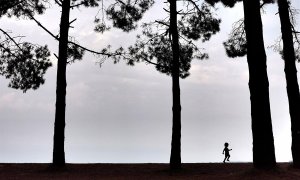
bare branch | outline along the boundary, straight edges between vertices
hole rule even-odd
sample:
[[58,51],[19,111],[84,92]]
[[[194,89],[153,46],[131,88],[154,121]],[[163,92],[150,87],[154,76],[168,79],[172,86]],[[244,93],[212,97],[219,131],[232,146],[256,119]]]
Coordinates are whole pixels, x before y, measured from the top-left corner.
[[[162,66],[162,65],[155,63],[147,59],[143,58],[142,60],[152,65],[153,65],[161,67],[165,67],[167,66]],[[129,60],[127,61],[133,60],[133,59],[127,56],[123,55],[120,56],[125,60]]]
[[72,8],[78,7],[84,4],[84,2],[79,3],[71,6],[69,7]]
[[[78,44],[74,42],[70,41],[67,42],[70,44],[72,44],[82,49],[92,53],[94,54],[108,56],[108,57],[111,56],[117,56],[121,54],[111,53],[106,53],[100,52],[93,50],[89,49]],[[54,35],[52,32],[51,32],[44,26],[32,16],[30,14],[30,18],[36,22],[38,26],[39,26],[49,34],[55,39],[58,41],[59,41],[59,37]]]
[[170,25],[162,21],[156,20],[155,21],[156,23],[161,24],[165,26],[169,27]]
[[199,13],[200,11],[201,15],[203,13],[194,0],[186,0],[195,6],[193,7],[196,8]]
[[21,51],[23,49],[18,45],[20,44],[16,42],[7,32],[0,28],[0,31],[14,43]]
[[62,6],[62,1],[56,0],[54,1],[60,6]]
[[115,0],[118,2],[124,5],[126,5],[123,1],[119,0]]
[[54,38],[54,39],[59,40],[59,38],[60,37],[56,36],[45,27],[37,20],[30,14],[28,12],[28,17],[29,15],[30,19],[34,20],[37,24],[39,26]]
[[77,18],[76,18],[70,22],[68,23],[71,24],[77,20]]

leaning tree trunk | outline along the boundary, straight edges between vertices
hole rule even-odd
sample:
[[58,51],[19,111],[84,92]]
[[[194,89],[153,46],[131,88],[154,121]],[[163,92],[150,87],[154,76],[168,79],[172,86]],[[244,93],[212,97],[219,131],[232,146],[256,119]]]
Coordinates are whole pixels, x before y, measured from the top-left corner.
[[287,87],[287,92],[289,103],[289,107],[291,122],[292,145],[291,150],[292,148],[293,163],[294,167],[300,168],[300,98],[298,81],[297,76],[296,61],[294,48],[293,43],[292,27],[289,14],[289,5],[287,0],[278,0],[279,14],[281,23],[281,27],[283,43],[283,53],[285,64],[285,71]]
[[247,59],[249,71],[249,83],[251,106],[252,127],[253,145],[253,159],[254,167],[259,168],[270,168],[276,165],[273,134],[272,129],[271,115],[270,111],[269,90],[269,85],[267,73],[266,56],[264,47],[263,36],[262,24],[260,12],[260,0],[243,0],[244,4],[244,9],[245,27],[247,43]]
[[67,60],[68,38],[69,24],[70,4],[70,0],[64,0],[62,3],[62,10],[60,27],[59,48],[57,74],[57,78],[56,101],[55,123],[54,128],[54,136],[53,159],[53,166],[64,166],[65,164],[64,140],[65,136],[65,117],[66,95],[66,70]]
[[177,9],[176,0],[169,0],[170,6],[170,31],[172,39],[172,50],[173,56],[172,61],[173,59],[172,66],[172,76],[173,104],[173,109],[172,107],[173,114],[173,118],[172,139],[171,148],[170,165],[170,169],[172,170],[176,170],[181,169],[181,112],[180,95],[179,72],[179,41],[177,25]]

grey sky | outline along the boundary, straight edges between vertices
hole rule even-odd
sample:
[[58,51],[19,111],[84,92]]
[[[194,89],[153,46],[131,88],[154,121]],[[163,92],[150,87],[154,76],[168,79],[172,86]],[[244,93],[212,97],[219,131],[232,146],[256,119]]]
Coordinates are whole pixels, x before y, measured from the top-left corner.
[[[67,74],[66,151],[66,161],[72,163],[100,163],[109,162],[113,163],[158,162],[168,162],[170,153],[172,116],[171,111],[171,77],[158,73],[152,65],[138,64],[133,67],[126,66],[123,62],[115,65],[108,59],[100,69],[95,56],[86,53],[83,60],[68,66]],[[252,161],[252,144],[247,62],[245,58],[233,59],[227,58],[222,43],[227,38],[233,22],[243,17],[241,2],[233,9],[228,9],[218,6],[217,16],[222,18],[221,32],[205,44],[199,43],[199,47],[204,47],[209,54],[210,59],[203,61],[194,60],[191,70],[191,76],[181,81],[182,107],[182,162],[221,162],[223,145],[226,140],[233,150],[231,161]],[[0,133],[0,162],[52,162],[52,143],[55,106],[56,64],[46,73],[46,83],[36,91],[29,91],[25,94],[19,91],[7,87],[8,81],[0,76]],[[268,57],[268,67],[270,86],[270,97],[276,153],[277,161],[291,161],[290,144],[290,125],[283,67],[283,63],[278,53],[266,48]],[[134,43],[135,33],[123,33],[119,30],[113,30],[102,35],[93,32],[93,19],[98,10],[95,9],[83,9],[72,12],[72,17],[79,19],[72,25],[76,28],[69,30],[79,43],[94,49],[99,49],[109,44],[117,47]],[[24,39],[41,44],[48,44],[53,53],[57,53],[57,43],[47,34],[30,21],[2,18],[0,24],[3,29],[12,30],[14,34],[27,35]],[[276,14],[277,10],[276,5],[268,5],[263,16],[265,39],[265,47],[273,44],[280,34],[279,18]],[[54,8],[45,15],[36,17],[54,33],[58,32],[60,11]],[[146,15],[144,20],[148,21],[158,15],[163,16],[162,2],[155,5]],[[300,8],[300,2],[293,0],[293,5]],[[56,59],[52,56],[55,64]]]

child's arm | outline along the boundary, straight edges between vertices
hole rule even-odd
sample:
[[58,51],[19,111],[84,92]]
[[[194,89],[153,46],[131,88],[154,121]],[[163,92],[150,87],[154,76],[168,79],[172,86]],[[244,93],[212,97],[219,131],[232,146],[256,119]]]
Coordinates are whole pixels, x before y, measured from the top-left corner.
[[222,154],[224,154],[225,149],[224,147]]

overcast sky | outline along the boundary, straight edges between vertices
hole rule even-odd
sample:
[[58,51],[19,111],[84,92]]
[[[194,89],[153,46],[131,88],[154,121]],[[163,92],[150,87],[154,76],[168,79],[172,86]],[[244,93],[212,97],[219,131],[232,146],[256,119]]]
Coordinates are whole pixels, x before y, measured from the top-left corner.
[[[68,66],[67,73],[67,97],[65,153],[67,163],[165,163],[169,162],[170,152],[172,120],[171,77],[157,72],[153,66],[141,63],[131,67],[122,62],[115,65],[108,59],[100,69],[97,58],[87,52],[83,60]],[[182,162],[221,162],[223,158],[222,152],[225,142],[229,142],[231,150],[231,161],[238,162],[252,161],[252,145],[250,103],[248,84],[248,72],[246,58],[227,59],[222,43],[227,39],[233,23],[243,17],[242,4],[240,3],[233,9],[225,8],[219,4],[217,12],[218,17],[222,18],[221,31],[205,44],[198,43],[199,47],[204,47],[211,58],[203,61],[193,60],[191,74],[188,78],[181,80],[182,120]],[[0,76],[0,145],[0,162],[52,162],[53,130],[55,110],[56,70],[56,58],[52,55],[53,66],[47,71],[45,84],[35,91],[30,90],[25,94],[21,91],[8,88],[8,81]],[[277,52],[267,47],[273,44],[280,35],[280,27],[276,4],[265,6],[263,16],[265,43],[268,60],[268,69],[270,85],[270,99],[277,161],[292,161],[290,147],[291,143],[290,124],[283,67],[283,62]],[[125,46],[134,43],[136,32],[126,33],[114,29],[103,34],[96,34],[93,30],[93,21],[98,9],[81,9],[72,11],[71,18],[78,18],[73,24],[74,28],[70,29],[70,34],[82,45],[96,50],[109,44],[116,48],[121,45]],[[0,23],[1,29],[10,30],[16,35],[25,35],[24,41],[29,41],[43,45],[48,44],[52,52],[57,54],[58,43],[34,23],[30,21],[1,18]],[[36,17],[55,34],[58,34],[60,11],[54,4],[43,16]],[[147,13],[142,21],[146,22],[159,16],[163,17],[164,13],[163,9],[164,3],[159,0]],[[292,0],[294,7],[300,7],[300,1]]]

